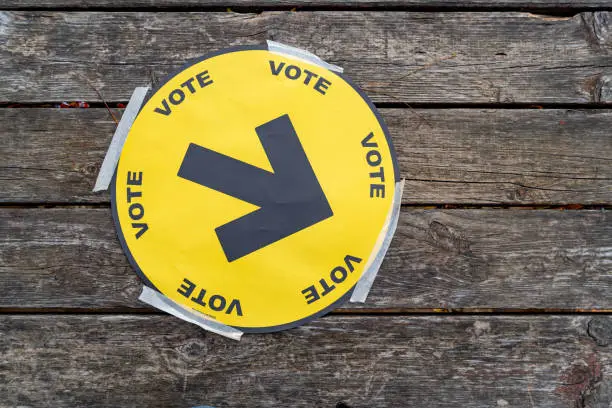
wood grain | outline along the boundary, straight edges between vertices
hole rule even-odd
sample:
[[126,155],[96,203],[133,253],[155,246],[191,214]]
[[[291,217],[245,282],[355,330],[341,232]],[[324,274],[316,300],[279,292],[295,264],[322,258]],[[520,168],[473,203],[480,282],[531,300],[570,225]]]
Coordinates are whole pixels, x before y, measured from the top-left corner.
[[4,0],[1,9],[61,9],[66,8],[75,9],[127,9],[140,8],[144,9],[185,8],[235,8],[240,9],[275,8],[292,8],[292,7],[313,9],[320,8],[353,8],[360,10],[366,7],[371,9],[422,8],[477,9],[481,8],[486,10],[497,9],[517,8],[533,10],[601,9],[610,8],[610,3],[606,0],[487,0],[339,0],[244,0]]
[[207,403],[215,407],[336,407],[340,401],[352,408],[383,407],[489,408],[493,407],[584,408],[607,408],[612,400],[611,349],[600,345],[588,332],[594,318],[601,325],[612,326],[611,316],[542,316],[362,317],[327,317],[294,330],[268,335],[246,335],[241,342],[225,339],[172,317],[162,316],[55,316],[4,316],[0,318],[0,380],[1,407],[36,406],[41,402],[53,407],[191,407]]
[[[612,203],[612,112],[607,110],[562,110],[406,109],[382,109],[382,114],[390,129],[399,161],[401,174],[407,182],[403,199],[404,204],[454,203],[459,204],[562,204],[572,203],[593,204]],[[109,202],[109,195],[90,192],[116,125],[106,109],[0,109],[0,137],[4,142],[0,147],[0,201],[6,203],[76,203]]]
[[[484,407],[605,408],[612,407],[612,316],[606,314],[558,315],[400,315],[421,310],[612,311],[612,217],[609,211],[486,209],[447,210],[404,207],[393,242],[365,306],[347,304],[338,312],[299,328],[269,335],[248,335],[238,344],[169,316],[158,314],[137,301],[141,285],[117,242],[106,195],[90,192],[115,126],[106,109],[0,109],[0,336],[0,407],[52,406],[57,407],[189,407],[206,404],[218,407]],[[612,102],[612,16],[609,1],[597,0],[431,0],[270,1],[218,0],[4,0],[0,9],[47,9],[43,11],[0,11],[0,103],[39,103],[67,100],[101,101],[126,101],[134,87],[155,82],[190,58],[231,45],[260,43],[272,39],[305,48],[340,66],[378,102],[399,108],[381,110],[391,130],[406,186],[403,204],[572,205],[612,203],[612,110],[525,109],[413,109],[407,104],[458,104],[603,106]],[[524,7],[530,10],[583,11],[573,17],[490,11]],[[328,11],[275,11],[259,13],[205,12],[233,7],[243,10],[301,7]],[[486,12],[403,12],[417,9],[490,10]],[[53,12],[62,8],[80,9],[84,12]]]
[[95,88],[109,101],[127,100],[135,86],[143,86],[172,72],[189,59],[231,45],[260,43],[270,39],[309,50],[342,67],[376,102],[415,103],[565,103],[588,104],[612,102],[612,32],[610,11],[584,12],[571,17],[555,17],[515,12],[459,13],[353,12],[349,11],[236,13],[50,12],[0,11],[0,102],[31,102],[71,100],[101,101]]
[[[403,209],[392,244],[364,308],[390,310],[449,308],[534,309],[589,309],[612,310],[612,283],[610,266],[612,262],[612,212],[603,211],[513,210],[429,210]],[[137,299],[142,285],[130,267],[117,241],[109,209],[79,208],[29,209],[5,208],[0,211],[0,306],[4,310],[49,308],[121,310],[145,307]],[[345,310],[361,307],[347,304]]]

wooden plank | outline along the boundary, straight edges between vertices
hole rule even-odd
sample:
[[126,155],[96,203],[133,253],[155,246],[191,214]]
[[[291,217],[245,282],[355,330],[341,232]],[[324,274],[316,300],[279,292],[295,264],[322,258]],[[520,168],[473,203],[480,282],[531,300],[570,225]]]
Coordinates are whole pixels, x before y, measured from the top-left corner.
[[[382,114],[390,129],[398,156],[402,176],[407,180],[403,202],[421,204],[436,203],[501,204],[559,204],[576,203],[591,204],[612,203],[612,140],[609,135],[612,124],[612,112],[607,110],[505,110],[461,109],[433,110],[382,109]],[[5,142],[0,147],[0,189],[3,193],[0,201],[6,203],[77,202],[109,202],[109,195],[91,193],[99,167],[116,126],[106,109],[0,109],[0,123],[9,124],[0,128],[0,138]]]
[[0,321],[0,393],[3,397],[2,406],[34,406],[42,401],[53,407],[191,407],[207,403],[216,407],[418,407],[457,408],[524,407],[555,408],[564,407],[607,408],[612,401],[612,348],[600,345],[590,326],[606,327],[609,342],[612,320],[611,316],[522,316],[332,317],[321,319],[304,327],[270,335],[246,335],[240,343],[222,338],[172,317],[160,316],[110,316],[2,315]]
[[340,66],[378,102],[439,103],[612,103],[612,60],[608,57],[612,47],[611,12],[584,12],[571,17],[553,17],[527,13],[424,13],[327,11],[321,12],[265,12],[260,14],[220,13],[12,12],[0,12],[0,71],[4,80],[0,83],[0,101],[27,102],[70,100],[100,101],[94,87],[108,100],[127,100],[135,86],[142,86],[175,70],[188,59],[231,45],[260,43],[270,39],[307,49]]
[[[365,307],[371,309],[491,308],[496,309],[587,309],[612,310],[612,283],[610,266],[612,262],[612,213],[607,211],[509,210],[431,210],[403,209],[398,229]],[[142,285],[129,265],[116,238],[110,209],[70,208],[36,209],[3,208],[0,213],[0,307],[6,310],[46,308],[108,309],[143,308],[143,304],[137,301]],[[346,305],[345,310],[361,306]]]
[[64,8],[77,9],[128,9],[141,8],[145,9],[184,8],[232,8],[243,9],[272,8],[276,9],[293,7],[313,9],[320,8],[362,9],[366,7],[370,9],[422,8],[475,9],[481,8],[487,10],[496,9],[517,8],[533,10],[572,9],[602,9],[610,8],[610,3],[606,0],[499,0],[495,1],[489,0],[345,0],[259,0],[255,1],[247,0],[5,0],[0,8],[7,9],[60,9]]

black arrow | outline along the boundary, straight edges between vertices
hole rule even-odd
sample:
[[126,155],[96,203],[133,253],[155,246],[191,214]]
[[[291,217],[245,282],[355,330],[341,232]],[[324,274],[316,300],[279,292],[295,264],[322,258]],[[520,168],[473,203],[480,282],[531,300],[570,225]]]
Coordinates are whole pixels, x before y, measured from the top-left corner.
[[310,164],[288,115],[286,114],[259,126],[255,129],[275,173],[273,173],[192,143],[188,147],[177,176],[258,206],[261,208],[214,229],[218,237],[229,263],[330,217],[333,213]]

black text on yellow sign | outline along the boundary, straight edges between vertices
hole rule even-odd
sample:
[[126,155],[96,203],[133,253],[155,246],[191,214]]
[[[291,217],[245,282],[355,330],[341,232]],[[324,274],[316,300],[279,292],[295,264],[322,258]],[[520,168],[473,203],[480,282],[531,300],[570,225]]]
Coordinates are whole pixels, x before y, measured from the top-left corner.
[[378,240],[392,206],[398,172],[389,136],[372,103],[343,76],[313,63],[269,52],[265,46],[235,48],[213,54],[190,64],[158,88],[141,109],[126,140],[117,169],[112,198],[115,219],[124,250],[145,283],[179,303],[226,324],[247,331],[272,331],[294,326],[323,313],[345,300],[377,250]]

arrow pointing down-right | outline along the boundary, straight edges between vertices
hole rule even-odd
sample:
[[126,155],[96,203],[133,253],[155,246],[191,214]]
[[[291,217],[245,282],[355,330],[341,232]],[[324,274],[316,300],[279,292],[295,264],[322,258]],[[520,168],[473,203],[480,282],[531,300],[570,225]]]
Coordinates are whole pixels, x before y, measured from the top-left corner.
[[273,169],[273,173],[193,143],[189,144],[177,176],[255,205],[261,208],[214,229],[217,235],[227,259],[231,262],[276,242],[332,216],[333,212],[305,153],[289,116],[285,114],[260,126],[255,129]]

